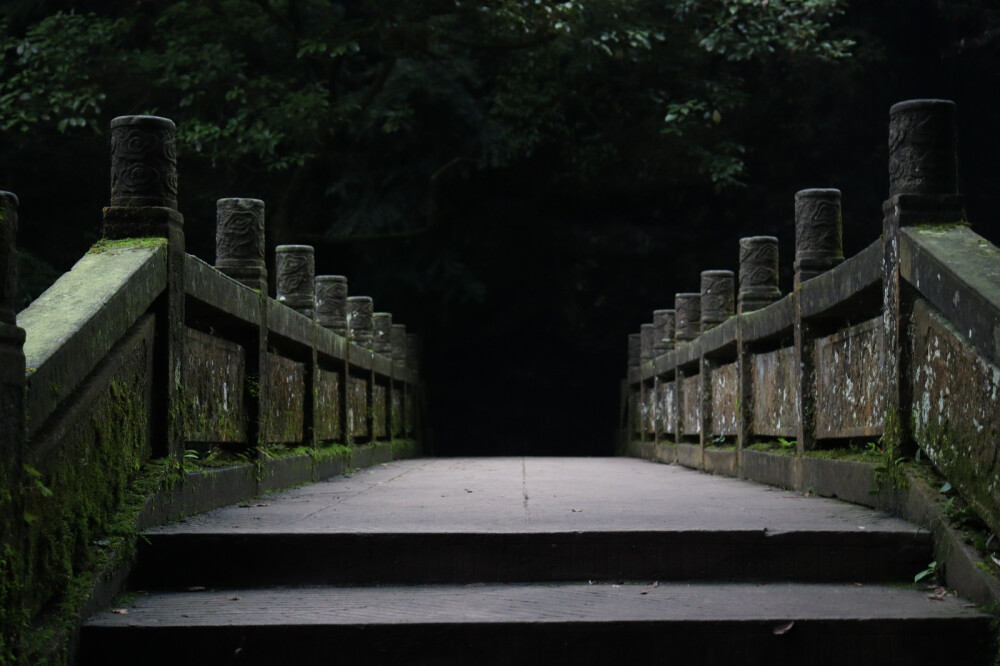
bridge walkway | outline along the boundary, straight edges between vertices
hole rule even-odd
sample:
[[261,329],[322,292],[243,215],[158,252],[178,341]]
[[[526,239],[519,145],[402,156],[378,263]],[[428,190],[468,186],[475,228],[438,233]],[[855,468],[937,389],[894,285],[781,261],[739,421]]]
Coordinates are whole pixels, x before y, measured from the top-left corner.
[[529,458],[420,459],[394,462],[195,516],[148,531],[131,585],[142,592],[88,621],[82,635],[82,663],[108,663],[155,644],[149,663],[324,663],[333,655],[376,663],[507,663],[528,658],[593,663],[670,654],[682,663],[897,663],[942,658],[975,664],[987,648],[990,618],[962,599],[906,584],[934,558],[928,531],[874,509],[630,458]]

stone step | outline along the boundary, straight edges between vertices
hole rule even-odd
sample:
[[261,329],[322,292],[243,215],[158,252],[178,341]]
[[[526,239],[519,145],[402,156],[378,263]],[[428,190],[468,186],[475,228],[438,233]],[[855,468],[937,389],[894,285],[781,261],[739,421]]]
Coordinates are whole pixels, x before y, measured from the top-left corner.
[[655,583],[620,584],[540,584],[384,587],[310,587],[266,589],[219,589],[141,594],[125,608],[110,609],[88,620],[81,633],[80,664],[138,663],[149,664],[321,664],[334,663],[397,664],[622,663],[628,659],[643,659],[640,663],[814,665],[921,663],[988,664],[991,618],[957,598],[931,599],[927,591],[868,585]]
[[931,534],[925,530],[855,529],[851,530],[798,530],[776,533],[764,530],[694,530],[551,532],[292,533],[281,531],[229,532],[193,531],[150,532],[143,541],[129,587],[148,590],[192,586],[349,585],[499,582],[656,580],[846,582],[908,582],[933,559]]

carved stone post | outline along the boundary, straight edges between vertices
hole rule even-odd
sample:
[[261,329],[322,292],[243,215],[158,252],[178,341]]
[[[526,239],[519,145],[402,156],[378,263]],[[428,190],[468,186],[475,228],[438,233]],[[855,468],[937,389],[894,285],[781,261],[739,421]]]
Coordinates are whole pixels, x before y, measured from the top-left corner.
[[797,289],[799,284],[818,275],[843,262],[842,234],[841,193],[839,189],[807,189],[798,191],[795,195],[795,284]]
[[392,321],[392,317],[391,313],[385,312],[375,312],[372,316],[373,333],[372,350],[376,353],[390,357],[392,350],[391,333]]
[[753,236],[739,239],[739,280],[738,313],[748,312],[760,309],[780,299],[781,295],[778,284],[779,272],[778,238],[771,236]]
[[665,353],[674,349],[675,343],[675,315],[676,313],[674,309],[662,309],[653,312],[654,337],[654,357],[657,357]]
[[166,343],[158,348],[155,361],[153,404],[162,406],[150,415],[153,457],[171,454],[180,460],[184,452],[184,411],[182,407],[183,363],[185,356],[185,290],[184,271],[186,260],[182,215],[177,211],[178,178],[176,160],[176,133],[174,123],[169,119],[153,116],[121,116],[111,121],[111,140],[110,203],[103,211],[102,234],[109,239],[152,237],[167,237],[167,292],[157,317],[157,339]]
[[[16,325],[16,237],[18,225],[18,199],[13,193],[0,191],[0,553],[7,547],[19,555],[23,553],[24,501],[23,489],[27,486],[23,471],[23,458],[26,444],[25,393],[25,357],[24,353],[25,331]],[[20,609],[23,603],[21,596],[24,573],[22,558],[18,557],[8,562],[6,568],[0,567],[0,604],[6,609]],[[0,634],[0,639],[12,640],[16,637]]]
[[347,336],[346,306],[348,295],[348,281],[346,277],[341,275],[324,275],[315,277],[315,317],[318,324],[323,327],[331,330],[343,337]]
[[734,315],[734,272],[727,270],[710,270],[701,272],[700,321],[700,330],[703,332],[715,327]]
[[313,247],[306,245],[278,245],[276,249],[276,300],[312,319],[315,307],[315,260]]
[[650,323],[643,323],[640,327],[640,361],[644,364],[653,359],[653,349],[655,342],[655,331],[654,324]]
[[677,342],[688,342],[696,338],[701,330],[701,293],[675,293],[675,316],[676,320],[675,337]]
[[224,198],[217,201],[216,233],[216,260],[215,267],[222,273],[263,294],[267,294],[267,276],[265,262],[265,233],[264,202],[258,199],[246,198]]
[[889,444],[901,444],[910,438],[909,412],[912,401],[912,391],[906,369],[910,364],[907,327],[912,311],[914,295],[900,277],[900,255],[899,232],[902,227],[914,225],[967,225],[962,198],[957,186],[957,156],[956,105],[949,100],[922,99],[902,102],[891,107],[889,127],[889,199],[883,203],[883,276],[883,359],[884,385],[888,396],[884,437]]
[[363,296],[352,296],[347,298],[347,307],[346,312],[348,339],[364,349],[372,349],[373,343],[373,301],[371,297]]

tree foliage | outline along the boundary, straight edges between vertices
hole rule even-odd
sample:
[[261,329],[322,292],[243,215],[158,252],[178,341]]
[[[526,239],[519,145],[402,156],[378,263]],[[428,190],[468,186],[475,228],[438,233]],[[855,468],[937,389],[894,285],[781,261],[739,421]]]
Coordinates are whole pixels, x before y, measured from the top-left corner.
[[291,217],[336,209],[336,218],[312,223],[310,231],[342,235],[396,232],[425,226],[434,212],[434,181],[447,171],[514,166],[541,158],[554,176],[576,181],[610,178],[707,180],[726,187],[741,182],[743,137],[733,119],[746,111],[745,74],[757,63],[772,59],[843,58],[851,43],[828,37],[829,20],[843,9],[841,0],[630,0],[550,1],[373,0],[345,3],[322,0],[201,0],[173,2],[107,3],[88,14],[74,13],[72,2],[47,15],[36,8],[7,18],[0,34],[0,127],[21,132],[103,132],[111,115],[154,112],[177,121],[181,152],[211,168],[264,188],[277,219],[279,238],[301,230]]

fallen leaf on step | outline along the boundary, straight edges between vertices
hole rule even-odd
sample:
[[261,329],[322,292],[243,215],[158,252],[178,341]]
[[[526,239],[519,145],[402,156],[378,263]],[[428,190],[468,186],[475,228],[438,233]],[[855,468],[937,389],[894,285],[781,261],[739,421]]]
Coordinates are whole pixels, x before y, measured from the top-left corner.
[[773,632],[774,635],[783,635],[787,633],[794,625],[794,621],[790,621],[785,624],[779,626],[774,629]]
[[571,512],[581,512],[584,510],[580,509],[571,509]]
[[187,588],[187,591],[195,592],[196,591],[202,591],[206,590],[206,586],[191,586]]
[[942,587],[937,587],[932,594],[928,595],[928,599],[935,600],[942,600],[944,599],[949,595],[946,589]]
[[111,610],[114,614],[126,615],[129,613],[128,609],[122,608],[116,608]]
[[240,596],[236,595],[229,597],[229,600],[233,601],[240,600]]

